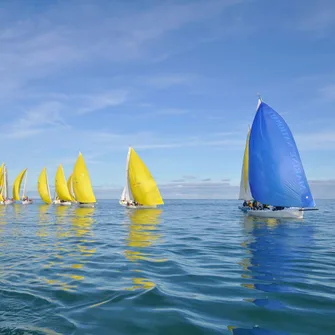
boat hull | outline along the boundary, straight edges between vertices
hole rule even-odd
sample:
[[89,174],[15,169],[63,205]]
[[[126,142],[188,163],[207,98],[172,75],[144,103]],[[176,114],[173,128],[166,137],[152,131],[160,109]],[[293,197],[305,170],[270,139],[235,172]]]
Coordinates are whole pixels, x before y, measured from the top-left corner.
[[71,206],[71,202],[67,201],[65,202],[61,202],[57,205],[64,206]]
[[120,202],[119,201],[120,205],[128,209],[148,209],[157,208],[157,206],[156,205],[152,206],[142,206],[128,205],[125,203],[121,201]]
[[264,218],[285,218],[290,219],[288,218],[297,219],[302,219],[304,214],[304,212],[299,210],[298,208],[286,208],[288,209],[278,210],[274,211],[270,209],[258,210],[250,210],[246,212],[248,216]]
[[11,200],[4,200],[6,201],[2,201],[1,200],[0,205],[8,205],[13,204],[13,201]]
[[26,205],[31,204],[34,202],[31,200],[25,200],[21,202],[23,203],[21,204]]

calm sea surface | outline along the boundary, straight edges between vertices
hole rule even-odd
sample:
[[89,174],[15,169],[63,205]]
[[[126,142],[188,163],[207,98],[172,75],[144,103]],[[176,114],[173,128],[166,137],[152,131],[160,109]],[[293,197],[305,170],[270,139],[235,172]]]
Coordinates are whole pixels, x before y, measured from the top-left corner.
[[0,206],[0,334],[123,334],[170,334],[174,335],[197,334],[271,335],[294,334],[335,335],[335,201],[317,201],[320,211],[306,213],[303,221],[269,219],[265,221],[247,218],[237,209],[238,201],[168,201],[162,210],[125,210],[114,201],[99,201],[95,209],[47,206],[37,203],[26,206]]

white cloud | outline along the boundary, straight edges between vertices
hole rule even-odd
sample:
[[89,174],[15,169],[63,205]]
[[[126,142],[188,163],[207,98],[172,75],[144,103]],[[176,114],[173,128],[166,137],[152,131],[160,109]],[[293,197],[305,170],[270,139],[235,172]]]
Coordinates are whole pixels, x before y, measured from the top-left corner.
[[109,107],[118,106],[123,104],[127,101],[128,95],[127,91],[121,90],[117,90],[101,94],[91,95],[75,96],[76,99],[81,99],[81,103],[79,104],[84,106],[77,109],[77,114],[84,114],[97,111]]
[[52,101],[40,104],[34,108],[28,110],[20,117],[11,124],[6,124],[3,128],[3,136],[14,139],[21,139],[33,136],[42,133],[42,132],[56,128],[69,128],[61,115],[64,106],[60,103],[56,101]]
[[[11,11],[16,14],[21,12],[14,6],[2,6],[6,14],[0,24],[0,88],[5,83],[9,83],[14,88],[19,89],[26,85],[31,79],[43,77],[69,65],[75,66],[85,62],[111,61],[124,62],[129,60],[155,58],[157,54],[164,53],[164,48],[170,49],[171,45],[164,46],[163,37],[167,37],[168,33],[175,31],[191,23],[205,21],[212,17],[218,17],[225,9],[241,2],[241,0],[219,0],[209,1],[201,0],[183,4],[171,3],[154,3],[152,7],[145,9],[140,9],[130,4],[121,4],[117,7],[105,2],[98,2],[88,5],[78,1],[61,1],[25,17],[16,15],[17,19],[11,19]],[[182,76],[170,76],[169,78],[153,79],[147,83],[162,87],[173,84],[180,84],[185,80]],[[160,47],[153,49],[153,43],[160,42]],[[75,10],[76,16],[68,15]]]

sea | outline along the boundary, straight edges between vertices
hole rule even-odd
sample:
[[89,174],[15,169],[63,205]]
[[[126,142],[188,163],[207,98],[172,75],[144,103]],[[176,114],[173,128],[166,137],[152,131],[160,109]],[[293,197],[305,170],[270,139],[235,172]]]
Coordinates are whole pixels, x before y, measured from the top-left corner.
[[120,335],[137,334],[181,335],[220,334],[249,335],[330,335],[335,333],[335,200],[317,200],[318,211],[306,212],[304,220],[257,219],[248,217],[237,208],[241,201],[233,200],[167,200],[161,209],[128,210],[120,206],[116,200],[100,200],[94,209],[45,205],[37,201],[31,205],[0,206],[0,334],[22,335],[91,334],[97,335],[110,334]]

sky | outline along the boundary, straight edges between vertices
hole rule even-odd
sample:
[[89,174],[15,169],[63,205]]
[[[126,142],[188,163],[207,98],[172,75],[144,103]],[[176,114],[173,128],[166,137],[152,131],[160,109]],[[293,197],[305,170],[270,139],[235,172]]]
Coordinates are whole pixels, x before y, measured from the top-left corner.
[[252,124],[259,92],[264,101],[284,117],[294,135],[313,194],[317,198],[335,198],[335,39],[335,2],[331,0],[280,0],[190,0],[142,1],[104,0],[12,1],[0,0],[0,107],[2,143],[0,159],[7,164],[10,184],[23,168],[28,168],[27,188],[35,196],[39,172],[46,166],[52,188],[57,165],[62,164],[67,178],[70,174],[79,151],[83,153],[97,198],[119,198],[125,181],[125,169],[128,146],[133,146],[150,170],[158,184],[164,198],[237,198],[247,129]]

